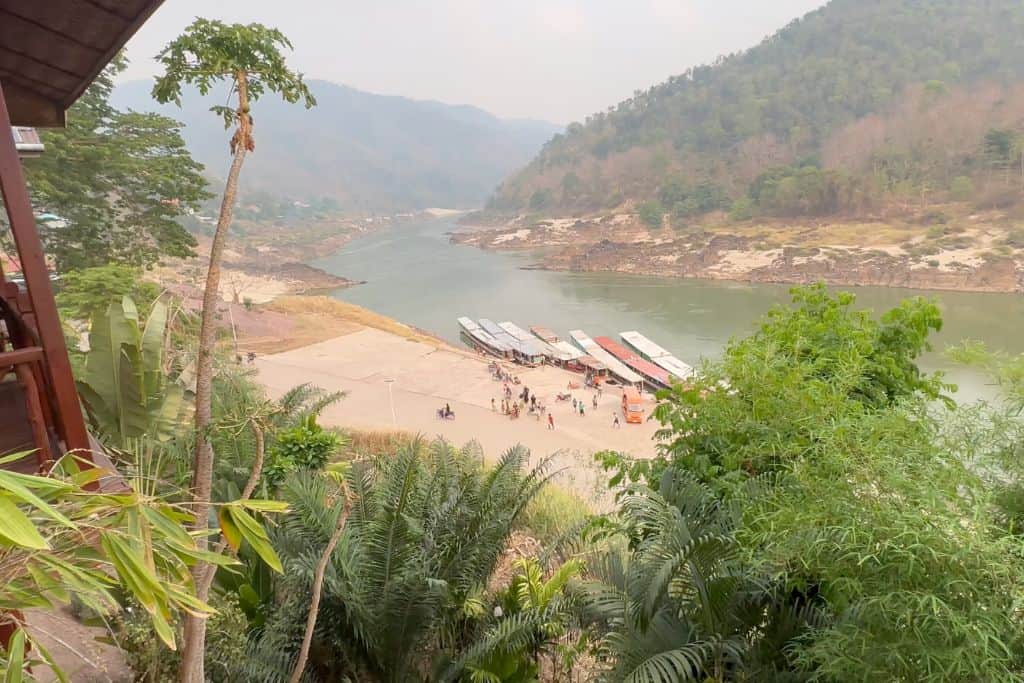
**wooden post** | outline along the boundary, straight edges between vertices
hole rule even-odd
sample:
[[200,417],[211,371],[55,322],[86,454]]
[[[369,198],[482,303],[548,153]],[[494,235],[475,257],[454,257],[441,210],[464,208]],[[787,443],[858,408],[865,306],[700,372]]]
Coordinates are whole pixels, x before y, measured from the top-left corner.
[[57,410],[56,420],[58,431],[68,450],[79,451],[78,456],[92,461],[88,438],[66,348],[62,329],[49,278],[49,274],[41,242],[38,236],[27,187],[13,137],[7,105],[0,84],[0,189],[21,264],[30,302],[32,307]]

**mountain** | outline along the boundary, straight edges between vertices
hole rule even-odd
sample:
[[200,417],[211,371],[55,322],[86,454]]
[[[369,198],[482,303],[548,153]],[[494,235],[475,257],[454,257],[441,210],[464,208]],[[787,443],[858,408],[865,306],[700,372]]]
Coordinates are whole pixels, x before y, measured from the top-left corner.
[[[311,110],[268,96],[254,104],[256,152],[247,159],[241,182],[243,193],[265,193],[297,200],[331,198],[347,208],[373,210],[395,210],[446,207],[463,208],[480,206],[503,176],[526,163],[560,127],[550,123],[527,120],[502,120],[477,108],[372,94],[325,81],[313,80],[308,83],[319,104]],[[135,81],[118,85],[111,100],[116,107],[163,113],[185,123],[183,134],[192,153],[215,176],[223,178],[229,165],[228,138],[219,119],[207,109],[225,98],[214,94],[204,98],[193,91],[183,98],[182,108],[157,105],[150,96],[151,82]]]
[[554,137],[527,167],[501,183],[488,205],[494,213],[581,214],[624,207],[637,209],[646,222],[658,226],[669,212],[676,226],[710,212],[729,210],[736,219],[764,216],[862,215],[911,204],[969,201],[986,208],[1020,201],[1024,171],[1024,2],[1017,0],[833,0],[750,49],[689,70],[590,117]]

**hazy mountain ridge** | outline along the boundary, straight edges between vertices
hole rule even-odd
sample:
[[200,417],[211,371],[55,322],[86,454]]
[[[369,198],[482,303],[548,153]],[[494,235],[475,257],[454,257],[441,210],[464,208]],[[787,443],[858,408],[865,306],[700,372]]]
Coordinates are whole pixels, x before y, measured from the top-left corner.
[[1001,202],[996,171],[1020,162],[1024,140],[1024,4],[1018,0],[834,0],[748,50],[690,70],[568,128],[550,141],[528,167],[505,180],[488,205],[496,213],[581,214],[649,202],[648,223],[657,224],[659,211],[673,214],[677,224],[715,210],[735,210],[736,216],[864,215],[894,201],[938,202],[972,200],[987,207]]
[[[313,80],[308,82],[319,103],[311,111],[267,97],[254,105],[256,152],[247,160],[241,190],[266,192],[295,199],[330,197],[349,209],[380,210],[420,209],[435,206],[470,208],[480,206],[501,179],[530,160],[545,141],[561,128],[542,121],[500,119],[475,107],[372,94],[325,81]],[[185,123],[183,134],[194,157],[205,165],[212,176],[223,177],[229,164],[228,138],[219,119],[207,110],[219,98],[185,94],[182,108],[157,105],[150,96],[150,81],[134,81],[118,85],[112,99],[115,106],[163,113]]]

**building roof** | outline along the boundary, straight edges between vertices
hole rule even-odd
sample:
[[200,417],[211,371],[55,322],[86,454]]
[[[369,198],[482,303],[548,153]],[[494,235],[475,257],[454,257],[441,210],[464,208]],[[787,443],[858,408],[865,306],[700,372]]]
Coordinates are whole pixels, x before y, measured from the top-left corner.
[[66,111],[153,12],[162,4],[162,0],[0,0],[0,81],[10,112],[12,125],[19,126],[58,127],[64,125]]

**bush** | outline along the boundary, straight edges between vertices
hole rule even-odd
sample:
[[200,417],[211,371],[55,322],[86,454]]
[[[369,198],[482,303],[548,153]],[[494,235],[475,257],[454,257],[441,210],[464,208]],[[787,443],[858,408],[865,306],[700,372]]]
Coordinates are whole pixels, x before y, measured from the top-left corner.
[[[529,471],[530,453],[519,446],[505,453],[494,466],[484,465],[484,454],[475,444],[459,450],[440,440],[430,444],[417,438],[394,453],[354,464],[346,474],[351,510],[335,552],[319,609],[323,627],[317,627],[309,667],[310,680],[359,680],[404,681],[421,680],[421,666],[454,662],[492,622],[491,613],[482,608],[481,592],[497,566],[519,515],[545,480],[546,459]],[[334,533],[345,506],[338,503],[339,492],[330,478],[299,471],[285,480],[281,495],[291,508],[270,535],[286,569],[283,575],[273,577],[278,602],[245,657],[246,680],[285,680],[288,661],[298,647],[297,638],[306,620],[315,558]]]
[[742,221],[751,220],[754,216],[756,207],[749,197],[741,197],[733,202],[730,208],[729,215],[732,220],[737,221]]
[[591,513],[588,504],[580,497],[572,492],[553,484],[548,484],[540,490],[536,496],[525,508],[518,522],[517,526],[546,546],[557,541],[584,521]]
[[280,432],[270,451],[268,463],[264,470],[264,476],[269,486],[276,488],[283,480],[288,473],[298,470],[320,470],[339,449],[343,440],[336,434],[325,430],[316,423],[315,415],[309,415],[299,426]]
[[937,268],[940,266],[940,262],[938,260],[932,259],[927,262],[928,266],[932,268]]
[[[174,683],[177,679],[177,671],[180,659],[180,653],[164,647],[154,632],[148,614],[139,604],[131,603],[125,607],[115,624],[115,638],[137,680],[155,683]],[[227,683],[234,680],[234,669],[242,662],[247,642],[247,622],[234,597],[213,592],[209,604],[218,611],[208,618],[204,665],[207,681],[214,683]]]
[[973,182],[968,176],[958,176],[951,181],[950,190],[950,198],[955,201],[968,201],[973,198],[975,191],[975,187]]
[[655,200],[651,200],[643,203],[638,207],[638,214],[642,222],[652,228],[660,228],[663,222],[665,211],[661,203]]

